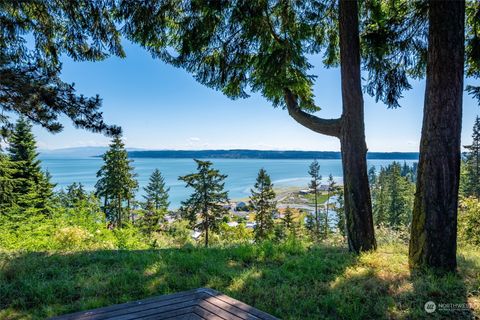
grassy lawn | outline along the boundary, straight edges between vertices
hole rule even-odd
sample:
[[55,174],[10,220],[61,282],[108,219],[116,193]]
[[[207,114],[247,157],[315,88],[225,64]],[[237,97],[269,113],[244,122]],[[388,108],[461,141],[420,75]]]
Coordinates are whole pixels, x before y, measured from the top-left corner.
[[[320,204],[324,204],[327,201],[328,195],[325,191],[325,193],[321,193],[317,194],[317,202],[320,206]],[[304,195],[305,198],[308,199],[309,203],[313,205],[314,204],[315,196],[314,194],[307,194],[309,195]]]
[[261,246],[241,246],[226,248],[194,248],[133,251],[92,251],[65,253],[0,253],[0,319],[35,319],[165,294],[201,287],[211,287],[283,319],[385,319],[389,318],[422,319],[427,316],[424,310],[424,303],[430,300],[440,303],[470,303],[475,310],[451,311],[438,311],[428,317],[466,319],[480,316],[480,251],[473,249],[462,249],[459,253],[459,275],[438,276],[431,273],[420,275],[410,275],[407,266],[407,248],[403,245],[384,245],[376,252],[355,257],[341,247],[317,246],[309,248],[294,244],[273,245],[268,243]]

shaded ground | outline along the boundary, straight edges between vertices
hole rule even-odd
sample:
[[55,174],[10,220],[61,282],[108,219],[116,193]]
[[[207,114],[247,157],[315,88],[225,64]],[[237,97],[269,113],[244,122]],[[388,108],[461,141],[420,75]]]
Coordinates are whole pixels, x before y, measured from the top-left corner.
[[407,248],[403,245],[382,246],[377,252],[354,257],[343,248],[322,246],[307,248],[294,243],[277,245],[267,243],[261,246],[243,246],[227,248],[191,248],[136,251],[99,251],[64,253],[0,253],[0,319],[40,318],[160,295],[202,287],[210,287],[283,319],[337,319],[426,318],[424,303],[431,300],[437,303],[469,304],[475,309],[447,310],[438,310],[428,316],[432,318],[445,318],[468,319],[480,315],[480,253],[473,249],[461,251],[459,257],[459,275],[437,276],[430,272],[417,277],[409,274],[407,266]]

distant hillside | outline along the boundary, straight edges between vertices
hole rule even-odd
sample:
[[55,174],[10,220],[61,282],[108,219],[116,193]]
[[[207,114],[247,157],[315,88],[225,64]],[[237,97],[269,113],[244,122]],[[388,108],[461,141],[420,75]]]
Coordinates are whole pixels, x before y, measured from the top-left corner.
[[[108,150],[108,147],[100,146],[94,147],[77,147],[57,149],[50,150],[46,149],[40,149],[39,152],[41,158],[68,158],[89,157],[93,157],[100,156]],[[131,148],[131,149],[127,148],[128,151],[138,151],[142,149]]]
[[[147,151],[129,151],[129,156],[133,158],[187,158],[212,159],[216,158],[231,159],[341,159],[341,152],[329,151],[290,151],[260,150],[250,150],[239,149],[235,150],[169,150]],[[385,159],[418,160],[418,153],[414,152],[370,152],[367,156],[368,159]]]

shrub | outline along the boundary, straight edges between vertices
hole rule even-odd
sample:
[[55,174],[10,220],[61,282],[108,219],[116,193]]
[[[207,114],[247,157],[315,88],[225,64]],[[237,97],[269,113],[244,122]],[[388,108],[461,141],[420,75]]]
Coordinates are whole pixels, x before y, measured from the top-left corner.
[[135,227],[130,224],[127,224],[120,228],[112,230],[116,240],[116,247],[119,249],[143,249],[148,248],[148,242],[142,236],[139,229]]
[[67,227],[61,228],[54,234],[54,239],[57,244],[56,248],[63,249],[72,249],[81,248],[85,247],[85,242],[93,236],[90,233],[81,227],[75,226],[69,226]]
[[188,221],[184,220],[177,220],[170,224],[167,229],[167,233],[173,238],[174,245],[175,244],[179,246],[184,246],[188,244],[193,244],[193,241],[191,235],[193,230],[189,229],[189,225]]
[[218,233],[219,237],[219,242],[222,244],[232,244],[247,243],[252,242],[254,237],[252,229],[246,228],[245,224],[241,223],[236,226],[230,226],[225,223],[220,224]]
[[55,248],[55,243],[52,239],[52,235],[55,234],[55,223],[51,220],[42,215],[30,215],[29,212],[25,212],[25,216],[14,219],[10,219],[7,217],[0,218],[0,249],[9,250],[19,250],[28,251],[47,250]]
[[21,215],[17,215],[14,220],[10,217],[0,216],[0,250],[44,251],[51,250],[85,250],[108,249],[142,249],[148,247],[148,241],[143,238],[139,232],[138,228],[128,225],[123,230],[113,230],[107,229],[106,225],[100,214],[95,214],[89,217],[88,212],[76,211],[72,209],[66,210],[58,209],[49,216],[34,214],[26,211]]
[[408,244],[410,236],[410,231],[408,226],[399,226],[394,229],[389,227],[385,225],[381,225],[375,229],[375,234],[378,245],[386,245],[398,243]]
[[458,238],[460,242],[477,246],[480,246],[480,200],[473,197],[468,197],[470,198],[461,199],[459,204],[458,225]]

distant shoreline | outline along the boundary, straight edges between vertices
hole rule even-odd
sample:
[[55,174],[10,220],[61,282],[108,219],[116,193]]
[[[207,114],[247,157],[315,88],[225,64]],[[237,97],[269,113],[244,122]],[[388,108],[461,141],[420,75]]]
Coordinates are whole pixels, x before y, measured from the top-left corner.
[[[152,151],[128,151],[130,158],[167,158],[190,159],[194,158],[205,159],[293,159],[316,159],[323,160],[330,159],[332,160],[341,159],[341,153],[336,151],[288,151],[266,150],[257,150],[238,149],[234,150],[162,150]],[[366,159],[387,160],[418,160],[419,152],[369,152]]]

